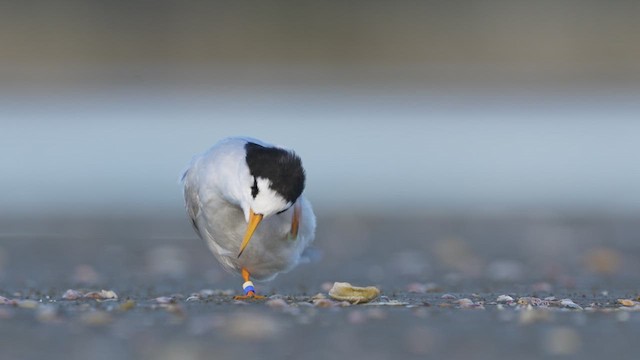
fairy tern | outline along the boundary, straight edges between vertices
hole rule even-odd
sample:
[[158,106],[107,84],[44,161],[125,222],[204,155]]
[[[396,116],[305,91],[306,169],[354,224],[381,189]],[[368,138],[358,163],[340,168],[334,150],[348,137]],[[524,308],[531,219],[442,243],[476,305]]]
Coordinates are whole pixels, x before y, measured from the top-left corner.
[[263,298],[257,294],[250,278],[258,280],[272,280],[278,273],[288,271],[297,265],[305,248],[313,241],[316,227],[316,219],[310,203],[302,194],[305,187],[305,173],[300,159],[293,151],[269,144],[256,139],[243,137],[231,137],[220,141],[204,153],[194,156],[190,164],[181,177],[183,185],[186,209],[196,232],[207,244],[225,270],[242,274],[244,295],[235,298]]

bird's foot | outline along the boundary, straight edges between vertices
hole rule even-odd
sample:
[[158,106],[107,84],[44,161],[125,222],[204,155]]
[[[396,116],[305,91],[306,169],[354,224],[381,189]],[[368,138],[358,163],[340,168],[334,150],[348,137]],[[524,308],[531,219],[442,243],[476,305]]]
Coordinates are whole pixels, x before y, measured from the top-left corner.
[[264,296],[258,295],[253,291],[249,291],[246,295],[242,295],[234,296],[234,300],[264,300],[267,298]]
[[242,275],[246,282],[243,285],[244,295],[239,295],[234,297],[234,300],[263,300],[267,298],[264,296],[257,295],[255,291],[254,285],[249,279],[249,272],[243,268],[242,271]]

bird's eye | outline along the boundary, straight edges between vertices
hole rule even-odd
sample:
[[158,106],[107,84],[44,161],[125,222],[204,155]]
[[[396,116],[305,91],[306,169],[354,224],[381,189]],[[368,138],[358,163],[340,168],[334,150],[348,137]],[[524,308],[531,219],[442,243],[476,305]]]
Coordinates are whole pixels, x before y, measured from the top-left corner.
[[254,176],[254,183],[252,187],[251,188],[251,194],[254,199],[255,199],[259,191],[257,183],[257,180]]

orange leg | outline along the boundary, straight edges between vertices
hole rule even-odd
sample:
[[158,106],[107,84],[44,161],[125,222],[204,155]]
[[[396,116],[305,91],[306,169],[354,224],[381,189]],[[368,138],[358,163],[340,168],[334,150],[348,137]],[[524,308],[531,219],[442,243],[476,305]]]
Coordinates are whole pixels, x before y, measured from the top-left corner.
[[265,299],[265,297],[256,294],[253,284],[250,280],[250,273],[244,268],[242,268],[242,276],[245,282],[244,281],[243,287],[245,295],[235,296],[234,299],[237,300],[242,300],[253,299],[258,300]]

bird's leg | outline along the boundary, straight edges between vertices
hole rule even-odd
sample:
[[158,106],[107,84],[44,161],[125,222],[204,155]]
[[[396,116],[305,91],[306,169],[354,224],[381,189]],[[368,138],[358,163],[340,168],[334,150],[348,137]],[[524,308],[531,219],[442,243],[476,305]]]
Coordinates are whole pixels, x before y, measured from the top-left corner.
[[237,300],[242,300],[253,299],[258,300],[265,299],[265,297],[256,294],[253,284],[249,279],[251,274],[244,268],[242,268],[242,276],[245,281],[243,285],[244,295],[235,296],[234,299]]

